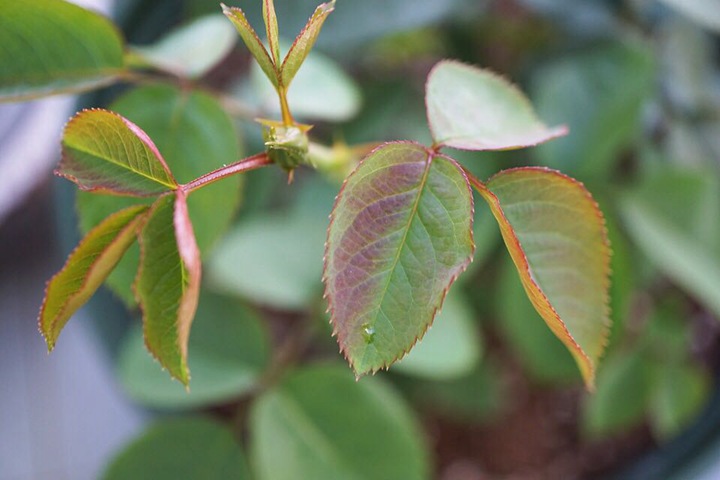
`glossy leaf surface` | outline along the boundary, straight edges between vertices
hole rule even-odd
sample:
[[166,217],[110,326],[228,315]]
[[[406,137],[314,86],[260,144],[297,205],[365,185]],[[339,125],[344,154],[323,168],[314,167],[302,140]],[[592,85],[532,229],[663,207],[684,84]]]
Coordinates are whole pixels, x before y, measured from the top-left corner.
[[49,350],[53,349],[60,332],[69,319],[93,294],[116,265],[127,249],[135,241],[138,228],[143,220],[144,206],[136,206],[121,211],[107,218],[87,235],[70,255],[65,265],[48,283],[44,301],[40,314],[39,323],[40,329],[46,340]]
[[558,172],[542,168],[527,167],[504,171],[490,179],[486,186],[476,185],[498,221],[507,247],[516,266],[525,290],[534,306],[553,332],[573,354],[588,387],[592,389],[597,363],[604,350],[610,324],[608,303],[610,251],[603,216],[589,192],[578,182]]
[[342,351],[358,375],[384,368],[403,356],[425,332],[432,322],[450,285],[470,262],[473,250],[472,230],[473,202],[467,179],[456,163],[446,157],[438,156],[417,144],[405,142],[384,145],[370,154],[348,178],[336,201],[328,233],[325,270],[326,293],[332,314],[332,322]]
[[281,82],[284,87],[288,87],[315,43],[322,27],[328,15],[334,10],[335,4],[335,0],[331,1],[318,6],[306,25],[297,37],[283,61],[281,68]]
[[177,183],[157,148],[148,135],[136,125],[120,115],[106,110],[84,110],[76,115],[66,126],[62,139],[63,156],[56,173],[76,183],[83,190],[134,196],[151,196],[177,188]]
[[[237,139],[238,135],[231,120],[214,99],[205,93],[195,91],[185,92],[170,86],[149,86],[136,89],[118,99],[111,108],[135,122],[152,137],[179,182],[186,183],[208,172],[237,160],[241,154]],[[189,214],[194,226],[198,245],[204,255],[208,253],[228,227],[241,201],[243,175],[239,175],[210,185],[191,194],[188,199]],[[80,191],[77,204],[82,231],[87,231],[108,215],[127,206],[136,200],[121,197],[92,195]],[[133,245],[108,280],[110,287],[127,305],[134,305],[135,299],[130,287],[135,277],[138,265],[139,249]]]
[[152,358],[143,345],[141,328],[133,329],[123,342],[119,363],[119,376],[125,390],[131,398],[149,407],[177,410],[211,406],[221,404],[239,397],[254,387],[269,359],[269,341],[267,333],[256,314],[240,303],[226,298],[205,293],[201,295],[189,341],[189,367],[193,374],[190,392],[169,377]]
[[140,479],[169,480],[181,479],[188,480],[247,480],[251,478],[245,456],[232,431],[225,426],[211,420],[199,417],[191,417],[159,421],[146,430],[143,434],[128,445],[114,458],[101,478],[105,480],[136,480]]
[[244,13],[241,9],[234,7],[228,7],[222,3],[223,12],[234,25],[240,36],[261,68],[276,89],[280,83],[280,75],[273,60],[255,31],[249,23]]
[[221,15],[216,14],[200,18],[171,32],[152,45],[133,47],[133,53],[139,55],[147,62],[156,67],[182,77],[194,78],[201,77],[215,66],[229,54],[236,42],[236,34],[231,24]]
[[568,133],[565,127],[549,128],[538,119],[529,102],[516,87],[494,73],[454,61],[440,61],[429,74],[426,87],[426,103],[428,120],[434,141],[438,145],[467,150],[504,150],[533,146]]
[[64,1],[56,0],[38,0],[33,2],[9,0],[0,0],[0,66],[0,102],[27,100],[53,94],[85,91],[111,83],[123,68],[123,41],[119,32],[110,21],[99,15]]
[[148,214],[148,219],[140,235],[141,256],[140,267],[135,286],[136,295],[143,313],[144,335],[147,348],[171,375],[187,386],[189,379],[189,371],[187,365],[187,350],[190,328],[198,302],[201,270],[200,256],[187,212],[186,198],[179,190],[176,195],[168,195],[157,200]]
[[376,378],[367,378],[357,383],[345,367],[334,365],[309,367],[289,375],[284,381],[261,396],[253,406],[250,416],[251,446],[251,458],[258,480],[294,480],[298,479],[329,480],[345,479],[352,480],[370,479],[377,480],[393,479],[418,480],[430,478],[427,453],[422,442],[422,434],[409,409],[397,394]]

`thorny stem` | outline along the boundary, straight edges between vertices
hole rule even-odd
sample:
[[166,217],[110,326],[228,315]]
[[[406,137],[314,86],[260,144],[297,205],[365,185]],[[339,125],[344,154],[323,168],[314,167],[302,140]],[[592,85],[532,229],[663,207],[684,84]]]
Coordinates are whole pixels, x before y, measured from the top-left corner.
[[189,193],[199,188],[215,182],[224,178],[240,173],[253,170],[272,164],[272,160],[264,152],[253,156],[245,158],[229,165],[224,166],[218,169],[208,173],[186,184],[179,186],[185,193]]

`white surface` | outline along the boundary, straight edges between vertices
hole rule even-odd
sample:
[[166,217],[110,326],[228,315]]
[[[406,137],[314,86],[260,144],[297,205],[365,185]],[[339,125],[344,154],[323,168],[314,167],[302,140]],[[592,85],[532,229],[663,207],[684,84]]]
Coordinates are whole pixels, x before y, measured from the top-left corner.
[[3,266],[0,272],[0,480],[95,480],[110,456],[141,429],[145,416],[128,403],[119,391],[106,358],[96,345],[91,332],[85,324],[91,320],[81,313],[71,320],[61,336],[55,351],[49,356],[36,326],[36,317],[45,279],[50,275],[49,260],[33,262],[38,265],[10,271]]

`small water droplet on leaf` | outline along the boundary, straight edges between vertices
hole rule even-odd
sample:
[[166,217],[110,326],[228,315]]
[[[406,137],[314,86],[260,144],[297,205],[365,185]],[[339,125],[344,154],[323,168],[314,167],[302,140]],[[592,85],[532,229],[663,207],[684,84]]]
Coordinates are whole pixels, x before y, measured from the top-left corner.
[[367,344],[370,344],[374,342],[375,332],[375,328],[370,325],[366,323],[362,325],[362,330],[363,328],[362,334],[364,339]]

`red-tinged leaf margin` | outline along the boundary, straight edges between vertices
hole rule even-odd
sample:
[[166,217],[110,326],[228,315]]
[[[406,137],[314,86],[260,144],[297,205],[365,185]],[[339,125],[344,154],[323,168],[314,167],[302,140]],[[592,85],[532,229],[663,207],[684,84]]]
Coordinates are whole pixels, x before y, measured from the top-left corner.
[[185,267],[187,276],[187,283],[178,312],[178,341],[183,358],[187,358],[187,348],[191,325],[197,309],[199,297],[202,271],[201,256],[188,212],[187,199],[186,193],[180,190],[176,193],[175,207],[173,220],[180,257]]
[[279,43],[278,24],[274,3],[274,0],[263,0],[263,17],[266,28],[266,33],[268,41],[270,53],[271,56],[275,65],[281,64]]
[[527,257],[515,232],[505,214],[498,198],[487,186],[472,175],[468,174],[471,183],[487,202],[500,227],[502,236],[519,273],[522,284],[532,304],[553,332],[569,350],[577,362],[588,390],[594,392],[597,361],[606,347],[610,329],[610,311],[608,294],[609,290],[611,269],[610,264],[611,251],[604,216],[598,205],[582,183],[558,171],[544,167],[521,167],[502,171],[495,176],[515,171],[534,171],[554,175],[580,189],[587,198],[601,225],[602,239],[601,243],[605,252],[603,287],[605,296],[603,318],[605,319],[597,346],[598,354],[595,359],[591,358],[576,341],[542,289],[536,282]]
[[299,33],[285,57],[280,67],[281,83],[283,87],[287,88],[315,43],[322,27],[328,15],[334,10],[335,6],[336,0],[332,0],[318,6],[300,33]]
[[[332,336],[338,337],[340,352],[353,369],[358,380],[365,373],[375,374],[378,370],[387,369],[394,363],[404,358],[423,337],[427,331],[432,325],[436,316],[441,309],[448,292],[450,288],[461,274],[465,271],[471,262],[475,251],[474,235],[472,226],[474,219],[475,210],[470,180],[466,171],[452,158],[415,142],[407,141],[395,141],[380,144],[370,151],[358,164],[346,178],[336,198],[330,215],[324,254],[323,282],[325,286],[323,297],[328,303],[327,311],[330,315],[330,322],[333,327]],[[456,167],[459,174],[464,178],[470,197],[471,213],[469,217],[470,225],[468,232],[471,245],[471,251],[466,260],[457,270],[443,289],[438,304],[433,307],[430,321],[412,343],[391,361],[371,370],[358,371],[355,364],[348,351],[339,340],[339,332],[338,325],[335,319],[332,297],[329,287],[328,269],[330,253],[330,231],[335,221],[337,208],[345,191],[349,181],[363,165],[363,161],[380,150],[390,145],[403,145],[401,144],[413,145],[426,151],[427,156],[428,170],[434,158],[441,157]]]
[[[65,126],[63,136],[63,152],[61,161],[54,173],[73,182],[82,190],[91,192],[140,197],[157,195],[160,191],[146,192],[139,190],[115,187],[111,185],[95,185],[93,181],[87,182],[79,177],[73,167],[73,162],[67,149],[71,147],[65,143],[81,122],[87,122],[89,117],[105,117],[113,121],[119,120],[124,128],[128,129],[130,134],[134,135],[153,155],[167,176],[169,183],[165,183],[152,179],[159,185],[164,185],[166,191],[175,189],[179,186],[168,165],[152,140],[140,127],[124,117],[112,111],[96,108],[84,109],[71,118]],[[99,128],[89,127],[96,132],[98,138],[106,138]]]
[[[148,206],[140,205],[124,209],[108,217],[88,233],[69,256],[63,268],[47,282],[44,300],[38,318],[39,330],[47,342],[48,350],[52,351],[62,329],[74,313],[87,302],[120,260],[127,249],[136,239],[138,227],[143,223]],[[72,290],[66,291],[69,286]]]
[[235,26],[243,41],[266,75],[276,89],[281,85],[281,76],[275,63],[257,34],[248,21],[244,13],[240,8],[234,7],[229,7],[221,2],[221,6],[224,14]]
[[[143,313],[144,333],[146,348],[161,365],[168,370],[172,376],[188,387],[190,376],[187,361],[187,347],[191,325],[197,308],[201,279],[201,261],[191,222],[188,215],[187,196],[183,190],[178,190],[170,197],[163,195],[153,204],[147,215],[147,220],[139,237],[141,254],[140,267],[133,287],[139,305]],[[155,221],[155,216],[160,209],[167,208],[172,201],[172,218],[164,221],[170,221],[174,239],[174,251],[180,261],[181,277],[180,283],[177,287],[181,292],[177,299],[177,303],[171,304],[160,313],[164,313],[170,308],[174,309],[171,315],[174,339],[169,345],[171,350],[168,357],[168,344],[165,336],[167,330],[158,335],[155,329],[167,329],[167,318],[155,318],[151,316],[156,307],[151,307],[150,299],[154,296],[158,284],[145,285],[149,245],[157,242],[157,238],[149,238],[146,232]],[[154,294],[149,298],[145,298],[148,293]]]

